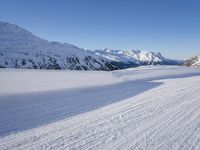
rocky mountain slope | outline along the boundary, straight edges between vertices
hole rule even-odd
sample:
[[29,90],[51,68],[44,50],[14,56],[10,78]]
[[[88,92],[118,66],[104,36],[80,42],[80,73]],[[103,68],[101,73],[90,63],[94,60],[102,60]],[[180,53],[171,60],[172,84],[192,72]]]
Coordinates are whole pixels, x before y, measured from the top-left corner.
[[184,64],[185,66],[189,66],[197,68],[200,68],[200,55],[198,56],[197,56],[190,58],[190,59],[185,61]]

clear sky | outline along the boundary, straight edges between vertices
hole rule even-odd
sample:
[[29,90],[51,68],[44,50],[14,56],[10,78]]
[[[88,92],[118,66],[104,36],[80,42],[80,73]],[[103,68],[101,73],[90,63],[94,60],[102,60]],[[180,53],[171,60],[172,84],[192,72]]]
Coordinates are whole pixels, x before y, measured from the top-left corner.
[[0,21],[4,21],[16,24],[43,38],[53,41],[65,42],[73,44],[82,48],[95,49],[109,48],[110,49],[137,49],[151,51],[160,51],[163,55],[171,58],[184,59],[195,55],[200,54],[200,0],[0,0]]

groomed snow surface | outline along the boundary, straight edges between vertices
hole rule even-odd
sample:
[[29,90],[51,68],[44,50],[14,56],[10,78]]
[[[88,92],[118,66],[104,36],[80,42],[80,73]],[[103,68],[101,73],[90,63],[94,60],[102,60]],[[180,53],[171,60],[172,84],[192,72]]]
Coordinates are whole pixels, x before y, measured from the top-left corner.
[[154,149],[186,149],[200,149],[200,70],[190,68],[173,66],[149,66],[111,72],[93,71],[60,71],[0,69],[0,149],[85,149],[148,149],[146,150]]

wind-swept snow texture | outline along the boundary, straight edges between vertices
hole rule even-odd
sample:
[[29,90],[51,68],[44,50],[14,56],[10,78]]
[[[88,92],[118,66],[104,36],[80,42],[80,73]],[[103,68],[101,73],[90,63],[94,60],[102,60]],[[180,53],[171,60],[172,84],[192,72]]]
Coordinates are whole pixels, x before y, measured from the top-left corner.
[[200,149],[200,70],[186,67],[168,66],[147,66],[131,69],[109,72],[85,71],[53,71],[0,69],[0,77],[0,149],[102,149],[167,149],[165,150],[174,149]]

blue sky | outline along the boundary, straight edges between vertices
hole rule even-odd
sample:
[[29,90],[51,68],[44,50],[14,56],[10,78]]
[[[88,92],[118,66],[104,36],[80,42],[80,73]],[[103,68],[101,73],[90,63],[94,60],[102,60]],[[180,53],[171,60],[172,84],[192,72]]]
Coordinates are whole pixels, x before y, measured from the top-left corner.
[[184,59],[195,55],[200,54],[200,0],[0,0],[0,21],[4,21],[16,24],[43,38],[53,41],[66,42],[73,44],[82,48],[95,49],[109,48],[112,49],[136,49],[152,51],[160,51],[163,55],[171,58]]

